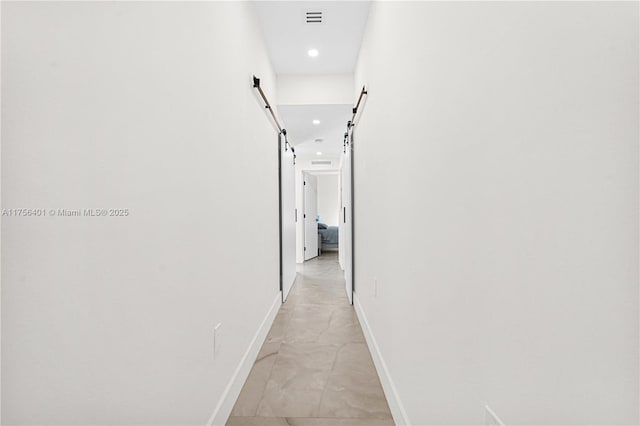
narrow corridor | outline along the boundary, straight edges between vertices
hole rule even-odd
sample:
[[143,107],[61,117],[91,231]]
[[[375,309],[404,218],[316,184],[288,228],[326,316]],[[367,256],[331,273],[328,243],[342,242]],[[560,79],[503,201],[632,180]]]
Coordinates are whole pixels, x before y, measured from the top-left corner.
[[288,300],[281,308],[235,405],[227,426],[273,425],[322,426],[385,426],[394,424],[356,314],[346,297],[343,273],[339,266],[337,253],[328,253],[299,265],[297,278]]

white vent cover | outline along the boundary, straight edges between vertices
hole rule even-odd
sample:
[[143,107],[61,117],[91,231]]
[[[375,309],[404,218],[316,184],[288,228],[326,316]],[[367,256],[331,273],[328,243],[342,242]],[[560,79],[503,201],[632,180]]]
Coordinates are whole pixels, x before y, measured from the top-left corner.
[[306,23],[309,24],[319,24],[323,22],[323,12],[321,11],[315,10],[313,11],[307,11],[305,14]]
[[331,166],[332,162],[331,160],[312,160],[311,163],[312,165],[325,166]]

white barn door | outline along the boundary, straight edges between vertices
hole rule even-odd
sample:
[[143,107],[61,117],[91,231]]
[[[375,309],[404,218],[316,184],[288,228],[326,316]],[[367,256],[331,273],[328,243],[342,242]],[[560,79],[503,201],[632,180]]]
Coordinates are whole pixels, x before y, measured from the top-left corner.
[[280,137],[280,213],[281,221],[280,225],[281,239],[281,279],[282,301],[286,300],[296,277],[296,237],[295,174],[294,155],[291,149],[285,146],[284,138]]
[[343,155],[342,170],[342,208],[341,217],[342,227],[341,227],[344,256],[345,288],[349,303],[353,304],[353,177],[352,173],[353,167],[353,145],[352,132],[349,133],[349,142]]

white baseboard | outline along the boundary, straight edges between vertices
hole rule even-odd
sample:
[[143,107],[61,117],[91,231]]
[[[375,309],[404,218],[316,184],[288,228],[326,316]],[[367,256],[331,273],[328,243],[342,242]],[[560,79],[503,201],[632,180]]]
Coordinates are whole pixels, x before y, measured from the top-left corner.
[[491,408],[487,405],[485,405],[485,422],[484,424],[488,426],[505,426],[505,424]]
[[397,392],[396,388],[390,375],[383,357],[380,351],[365,314],[355,291],[353,296],[354,302],[354,307],[362,327],[366,342],[370,351],[379,377],[394,421],[397,426],[410,426],[410,422],[404,407]]
[[229,416],[255,361],[281,305],[282,296],[280,291],[253,338],[248,348],[239,363],[235,371],[225,389],[213,413],[207,422],[207,426],[224,426],[227,421]]

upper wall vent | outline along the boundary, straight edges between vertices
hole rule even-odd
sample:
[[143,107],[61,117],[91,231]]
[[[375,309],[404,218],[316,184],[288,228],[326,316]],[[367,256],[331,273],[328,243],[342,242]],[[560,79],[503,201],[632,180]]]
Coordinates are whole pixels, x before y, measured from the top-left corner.
[[323,11],[319,11],[315,10],[317,11],[310,11],[306,12],[305,17],[307,25],[308,24],[318,24],[323,22]]
[[331,160],[312,160],[311,163],[312,165],[321,166],[331,166],[332,162]]

